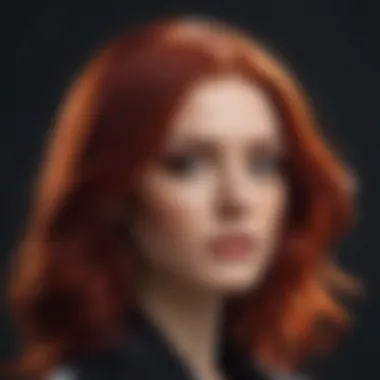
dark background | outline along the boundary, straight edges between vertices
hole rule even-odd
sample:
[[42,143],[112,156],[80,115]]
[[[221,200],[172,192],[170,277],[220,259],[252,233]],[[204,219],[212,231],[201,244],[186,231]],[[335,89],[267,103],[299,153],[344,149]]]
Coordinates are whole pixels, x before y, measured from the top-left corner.
[[[289,61],[310,93],[315,104],[325,132],[352,166],[359,179],[359,222],[352,234],[341,246],[340,260],[349,270],[363,278],[368,288],[368,297],[355,308],[357,322],[353,331],[320,371],[323,379],[345,380],[365,378],[379,379],[380,303],[377,293],[380,288],[380,279],[377,229],[379,204],[378,193],[380,180],[378,166],[380,157],[378,141],[380,68],[379,21],[380,4],[375,0],[301,0],[189,1],[149,0],[131,1],[30,0],[12,2],[0,7],[1,48],[0,53],[0,89],[1,103],[0,166],[2,182],[0,189],[1,210],[0,219],[1,279],[0,288],[4,289],[11,248],[15,243],[26,214],[27,198],[44,137],[60,99],[73,74],[99,45],[111,35],[126,26],[155,17],[176,13],[211,15],[236,24],[261,37]],[[10,330],[9,319],[3,301],[0,312],[0,359],[11,358],[17,347],[15,336]]]

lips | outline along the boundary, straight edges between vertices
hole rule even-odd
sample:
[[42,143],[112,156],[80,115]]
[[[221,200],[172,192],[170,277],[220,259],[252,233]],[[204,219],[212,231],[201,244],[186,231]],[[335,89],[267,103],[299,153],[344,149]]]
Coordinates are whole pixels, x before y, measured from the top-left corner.
[[255,247],[255,240],[252,235],[245,233],[238,232],[236,233],[231,233],[222,235],[216,239],[212,241],[211,245],[211,249],[214,254],[219,258],[236,260],[237,259],[242,259],[246,258],[251,255]]

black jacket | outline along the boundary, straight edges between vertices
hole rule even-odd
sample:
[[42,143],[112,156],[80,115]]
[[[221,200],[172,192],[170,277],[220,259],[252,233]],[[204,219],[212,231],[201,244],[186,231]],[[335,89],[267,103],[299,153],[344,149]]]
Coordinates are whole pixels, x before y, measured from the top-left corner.
[[[133,334],[120,345],[94,355],[74,361],[67,365],[63,366],[54,373],[50,380],[198,380],[171,349],[169,344],[156,328],[145,318],[140,316],[134,319]],[[289,377],[283,374],[279,376],[266,374],[255,368],[251,360],[226,341],[221,348],[220,356],[221,366],[228,380],[296,380],[294,376]]]

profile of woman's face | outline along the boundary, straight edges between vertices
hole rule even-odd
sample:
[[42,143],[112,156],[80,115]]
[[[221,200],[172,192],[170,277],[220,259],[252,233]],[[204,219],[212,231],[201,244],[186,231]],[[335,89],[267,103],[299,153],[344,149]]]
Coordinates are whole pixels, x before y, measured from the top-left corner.
[[220,293],[224,295],[244,292],[257,286],[271,262],[280,236],[287,202],[287,186],[282,169],[285,149],[280,122],[276,110],[266,93],[257,85],[237,76],[227,76],[199,82],[188,91],[172,119],[163,154],[143,170],[136,182],[138,200],[131,227],[133,237],[145,264],[144,269],[149,274],[200,288],[207,291]]

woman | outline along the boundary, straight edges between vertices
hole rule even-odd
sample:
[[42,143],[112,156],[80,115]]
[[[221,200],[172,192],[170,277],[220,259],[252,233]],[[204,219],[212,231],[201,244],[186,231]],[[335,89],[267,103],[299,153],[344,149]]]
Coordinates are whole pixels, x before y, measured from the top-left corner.
[[329,250],[351,224],[354,212],[350,174],[318,132],[304,93],[286,69],[261,46],[237,30],[215,22],[175,19],[145,26],[111,41],[84,69],[70,90],[57,120],[38,182],[30,221],[21,245],[11,287],[14,317],[25,342],[25,354],[18,367],[21,371],[57,379],[110,379],[193,379],[210,380],[276,378],[276,373],[295,373],[308,358],[329,348],[348,324],[347,315],[336,300],[337,291],[351,284],[331,261]]

